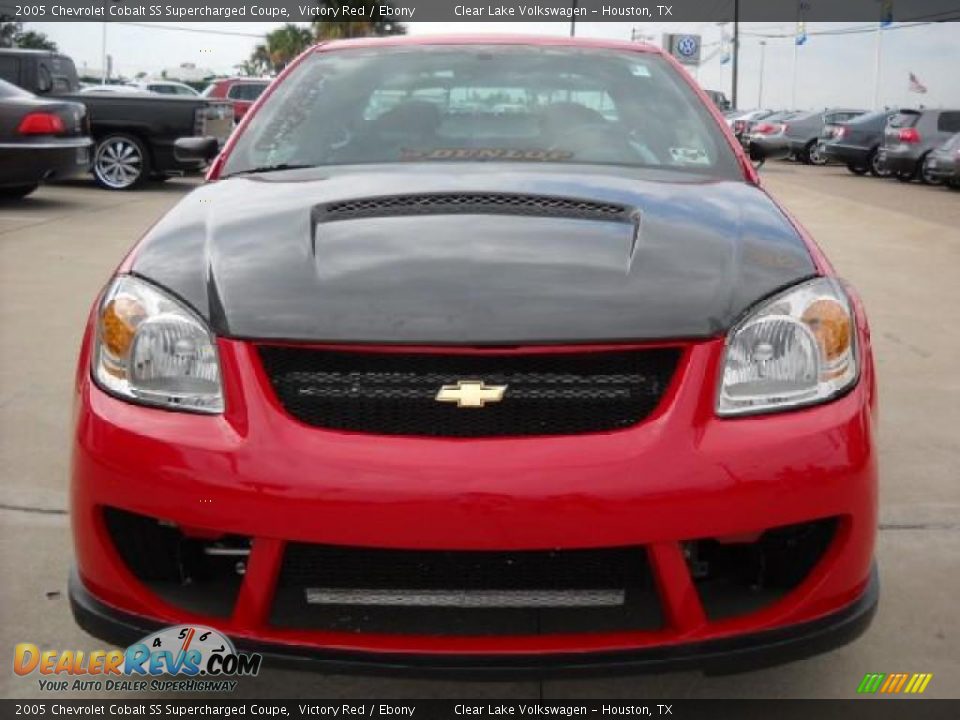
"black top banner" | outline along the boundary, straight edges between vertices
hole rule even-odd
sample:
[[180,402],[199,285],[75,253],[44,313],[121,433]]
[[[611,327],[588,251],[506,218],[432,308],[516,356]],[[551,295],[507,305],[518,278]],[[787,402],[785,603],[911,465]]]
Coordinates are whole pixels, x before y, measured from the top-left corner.
[[960,0],[718,0],[714,2],[699,0],[663,0],[653,3],[642,0],[560,0],[556,1],[496,0],[492,2],[447,0],[221,0],[163,0],[151,3],[146,0],[25,0],[21,3],[10,0],[0,0],[0,13],[19,21],[136,21],[145,22],[276,21],[281,22],[302,21],[485,22],[630,22],[641,24],[646,22],[799,21],[860,21],[881,23],[927,21],[960,21]]
[[960,700],[678,700],[559,700],[408,700],[365,699],[330,701],[305,700],[201,701],[159,697],[125,701],[53,700],[0,700],[2,716],[50,717],[197,718],[245,718],[329,720],[545,720],[556,718],[593,718],[689,720],[869,720],[954,720],[960,711]]

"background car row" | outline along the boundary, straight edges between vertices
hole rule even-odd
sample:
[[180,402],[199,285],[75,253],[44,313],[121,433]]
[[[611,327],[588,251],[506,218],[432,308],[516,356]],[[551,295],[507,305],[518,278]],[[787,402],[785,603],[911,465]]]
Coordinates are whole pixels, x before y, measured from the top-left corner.
[[892,176],[903,182],[918,180],[926,184],[944,184],[953,188],[960,186],[960,139],[960,110],[923,108],[919,109],[888,109],[874,112],[845,108],[835,108],[822,111],[776,111],[771,110],[729,111],[726,115],[728,124],[745,148],[755,145],[773,155],[777,149],[806,164],[822,165],[832,162],[843,164],[855,175]]
[[[46,51],[4,49],[0,51],[0,79],[6,82],[0,101],[0,116],[19,121],[21,107],[49,102],[52,108],[67,108],[83,117],[81,128],[53,123],[28,125],[29,139],[18,125],[0,125],[0,183],[5,197],[22,197],[33,191],[41,181],[62,178],[67,174],[62,146],[67,142],[78,143],[76,135],[87,136],[83,150],[75,148],[69,175],[91,172],[99,186],[112,190],[129,190],[147,181],[199,172],[205,167],[205,162],[178,156],[174,149],[176,140],[186,137],[214,137],[221,144],[270,81],[241,78],[216,80],[201,95],[187,85],[168,81],[144,81],[136,84],[81,87],[73,61],[68,56]],[[35,150],[44,149],[23,160],[23,151],[28,139]]]

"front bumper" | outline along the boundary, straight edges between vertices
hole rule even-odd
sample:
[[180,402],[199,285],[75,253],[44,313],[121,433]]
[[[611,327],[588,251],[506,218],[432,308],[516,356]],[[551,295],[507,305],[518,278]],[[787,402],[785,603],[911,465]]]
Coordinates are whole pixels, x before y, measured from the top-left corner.
[[[515,679],[518,675],[549,676],[699,670],[712,675],[732,674],[790,662],[820,654],[852,642],[867,630],[877,610],[879,598],[878,574],[874,565],[866,589],[858,599],[842,608],[816,620],[775,629],[721,639],[637,650],[532,656],[526,655],[432,655],[397,653],[357,653],[349,651],[243,640],[235,643],[238,650],[263,654],[269,666],[301,667],[335,673],[366,673],[392,675],[456,675],[468,679]],[[74,569],[69,578],[69,594],[72,612],[79,626],[90,634],[120,647],[125,647],[162,628],[162,623],[118,610],[99,601],[87,591]]]
[[[278,648],[291,655],[373,658],[374,664],[443,667],[460,664],[540,667],[556,660],[564,666],[636,653],[635,668],[695,662],[697,656],[758,633],[760,647],[783,642],[781,635],[837,615],[869,595],[876,522],[876,463],[872,436],[874,384],[868,337],[862,328],[863,367],[859,382],[847,395],[823,406],[768,416],[721,419],[714,414],[714,385],[723,351],[723,339],[688,344],[659,410],[638,425],[621,431],[576,436],[463,440],[375,436],[310,428],[287,417],[273,393],[252,343],[220,340],[228,412],[222,416],[200,416],[135,406],[108,396],[89,380],[89,332],[78,365],[71,518],[81,587],[113,616],[138,618],[133,626],[198,622],[218,628],[242,645]],[[296,544],[422,551],[529,551],[643,546],[662,608],[662,624],[656,628],[487,635],[368,632],[278,624],[274,613],[278,581],[288,548]],[[251,551],[233,604],[220,616],[189,611],[151,591],[127,567],[103,519],[105,507],[162,519],[180,527],[252,538]],[[708,613],[684,553],[684,543],[701,538],[733,538],[824,518],[838,518],[837,532],[822,557],[794,589],[760,609],[719,618]],[[99,634],[110,628],[84,619],[84,602],[76,601],[78,620]]]

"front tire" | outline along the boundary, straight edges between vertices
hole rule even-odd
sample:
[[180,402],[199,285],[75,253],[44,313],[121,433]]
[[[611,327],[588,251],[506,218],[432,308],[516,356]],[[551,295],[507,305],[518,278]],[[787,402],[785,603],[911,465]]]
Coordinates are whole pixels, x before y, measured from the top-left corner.
[[0,188],[0,199],[19,199],[28,196],[38,188],[38,184],[30,184],[26,185],[14,186]]
[[942,180],[931,175],[928,163],[929,161],[929,153],[921,158],[919,176],[922,183],[928,185],[938,185],[942,184]]
[[804,164],[808,164],[818,166],[822,166],[826,165],[828,161],[826,157],[822,152],[819,144],[817,140],[813,140],[805,146],[801,153],[800,158]]
[[875,177],[890,177],[892,173],[884,165],[877,148],[875,148],[868,154],[867,163],[870,173]]
[[114,134],[99,140],[94,153],[93,173],[97,184],[108,190],[130,190],[142,184],[150,176],[150,166],[148,153],[142,141],[132,135]]

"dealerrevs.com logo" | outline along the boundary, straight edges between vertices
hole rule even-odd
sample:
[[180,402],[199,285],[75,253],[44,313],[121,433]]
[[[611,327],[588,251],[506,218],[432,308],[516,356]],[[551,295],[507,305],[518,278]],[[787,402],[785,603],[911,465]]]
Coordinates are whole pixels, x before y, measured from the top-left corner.
[[170,626],[150,635],[122,650],[97,650],[86,652],[79,650],[41,650],[34,643],[21,643],[15,646],[14,671],[19,676],[40,675],[38,681],[41,691],[60,691],[215,691],[228,692],[234,690],[239,676],[257,676],[263,657],[256,653],[237,652],[231,640],[218,631],[208,627],[193,625]]

